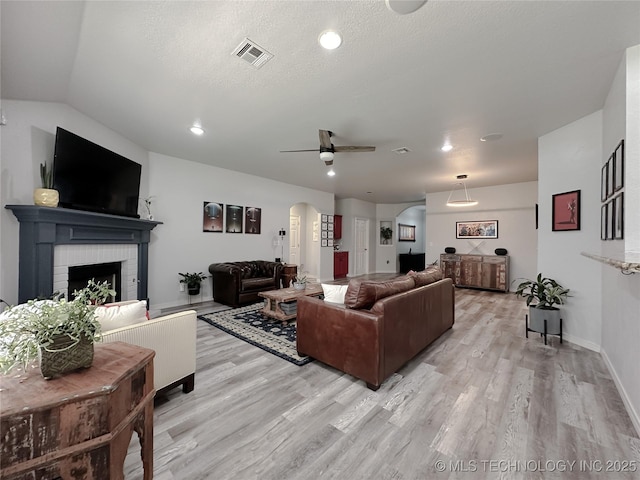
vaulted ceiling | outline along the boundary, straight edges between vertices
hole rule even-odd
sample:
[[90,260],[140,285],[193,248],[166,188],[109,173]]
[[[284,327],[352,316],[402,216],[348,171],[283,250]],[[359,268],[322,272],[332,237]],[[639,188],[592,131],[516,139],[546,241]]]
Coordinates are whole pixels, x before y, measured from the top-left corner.
[[[414,13],[399,15],[380,0],[342,1],[139,1],[39,2],[1,1],[1,93],[3,99],[64,102],[148,150],[377,203],[409,202],[424,199],[425,193],[450,190],[457,174],[469,174],[467,186],[474,187],[537,180],[537,138],[601,108],[626,47],[640,44],[640,1],[429,1]],[[374,145],[375,153],[335,153],[335,177],[330,177],[317,152],[280,153],[284,150],[319,148],[318,129],[332,130],[334,145]],[[248,37],[274,57],[258,69],[231,53]],[[335,28],[344,39],[337,50],[325,50],[317,43],[320,32]],[[198,138],[188,131],[193,122],[200,122],[206,133]],[[500,140],[481,142],[480,137],[500,133]],[[447,141],[454,147],[448,153],[439,149]],[[403,155],[392,152],[402,146],[411,151]]]

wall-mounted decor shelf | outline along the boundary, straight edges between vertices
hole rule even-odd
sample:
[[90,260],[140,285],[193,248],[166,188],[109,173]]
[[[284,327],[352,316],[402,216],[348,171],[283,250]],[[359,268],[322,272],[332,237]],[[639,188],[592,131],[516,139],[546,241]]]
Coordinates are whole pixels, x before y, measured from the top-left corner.
[[623,261],[607,257],[605,257],[585,252],[581,252],[581,255],[591,259],[611,266],[620,270],[623,274],[627,274],[640,273],[640,259],[633,261]]

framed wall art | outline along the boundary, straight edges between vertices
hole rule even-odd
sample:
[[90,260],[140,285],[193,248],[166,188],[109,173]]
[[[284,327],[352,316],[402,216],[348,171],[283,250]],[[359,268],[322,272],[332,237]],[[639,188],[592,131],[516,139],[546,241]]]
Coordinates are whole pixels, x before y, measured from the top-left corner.
[[552,231],[573,231],[580,230],[580,190],[571,191],[552,195]]
[[203,232],[223,232],[224,207],[223,203],[203,201]]
[[406,241],[415,242],[415,225],[398,224],[398,241]]
[[607,230],[607,226],[609,222],[608,219],[608,205],[604,203],[601,207],[601,240],[607,240],[608,231]]
[[605,202],[609,195],[608,187],[609,188],[608,184],[609,180],[609,172],[611,161],[612,160],[608,160],[603,166],[601,170],[601,202]]
[[243,207],[236,205],[226,205],[226,233],[243,233]]
[[245,234],[261,234],[261,208],[253,207],[245,207]]
[[612,229],[613,239],[624,239],[624,193],[620,193],[619,195],[615,197],[612,201],[613,205],[613,222]]
[[615,161],[613,171],[613,190],[611,193],[618,191],[624,187],[624,168],[625,164],[624,157],[624,140],[621,140],[616,149],[614,153],[614,157]]
[[488,221],[470,221],[456,222],[456,239],[479,238],[489,239],[494,238],[498,238],[498,220],[492,220]]

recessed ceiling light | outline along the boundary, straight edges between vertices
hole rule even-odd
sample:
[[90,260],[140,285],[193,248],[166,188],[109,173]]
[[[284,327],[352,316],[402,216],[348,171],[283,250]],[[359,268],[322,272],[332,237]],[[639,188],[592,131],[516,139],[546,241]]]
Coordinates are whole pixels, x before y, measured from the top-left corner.
[[328,172],[327,173],[328,176],[332,177],[336,175],[335,170],[334,172],[333,168],[330,168]]
[[341,45],[342,41],[340,34],[332,30],[328,30],[321,33],[318,39],[319,42],[322,47],[328,50],[332,50],[337,48]]
[[453,148],[454,147],[450,144],[448,143],[441,147],[441,150],[444,152],[448,152],[452,150]]
[[491,133],[480,138],[481,141],[483,142],[494,141],[498,140],[502,138],[503,134],[499,133]]
[[192,125],[189,130],[195,135],[201,136],[204,132],[204,130],[201,126],[197,125]]

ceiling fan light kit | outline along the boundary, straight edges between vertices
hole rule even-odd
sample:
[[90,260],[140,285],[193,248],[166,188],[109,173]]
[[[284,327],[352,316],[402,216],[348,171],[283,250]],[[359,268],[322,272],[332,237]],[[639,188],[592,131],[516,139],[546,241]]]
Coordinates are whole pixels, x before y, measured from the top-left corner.
[[322,159],[327,166],[332,165],[336,152],[349,152],[353,153],[362,152],[374,152],[376,147],[374,146],[334,146],[331,140],[333,132],[326,130],[319,130],[319,137],[320,145],[318,149],[289,150],[281,151],[281,153],[304,152],[319,152],[321,161]]

